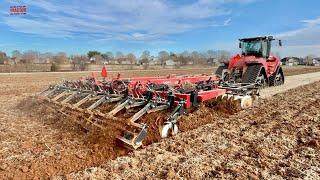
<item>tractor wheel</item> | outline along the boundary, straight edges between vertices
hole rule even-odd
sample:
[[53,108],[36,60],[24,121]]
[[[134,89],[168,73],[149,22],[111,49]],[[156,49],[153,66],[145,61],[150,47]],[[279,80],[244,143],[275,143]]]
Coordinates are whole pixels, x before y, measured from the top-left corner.
[[242,81],[244,83],[256,83],[258,84],[263,88],[267,86],[268,86],[268,81],[266,77],[266,75],[264,69],[262,65],[251,65],[250,67],[249,65],[246,71],[243,76]]
[[261,88],[264,88],[268,86],[267,80],[264,73],[259,73],[259,75],[256,80],[256,83],[259,84],[260,84]]
[[216,75],[222,79],[223,81],[227,81],[229,76],[228,75],[228,71],[227,73],[228,67],[229,66],[223,65],[222,65],[218,67],[215,73],[215,75]]
[[179,128],[178,130],[178,125],[176,124],[170,123],[168,123],[164,125],[160,130],[161,139],[162,138],[166,138],[170,135],[174,136],[174,135],[178,134]]
[[272,75],[271,75],[269,80],[270,84],[268,85],[273,86],[278,86],[284,84],[284,77],[281,66],[280,68],[278,68],[276,72]]

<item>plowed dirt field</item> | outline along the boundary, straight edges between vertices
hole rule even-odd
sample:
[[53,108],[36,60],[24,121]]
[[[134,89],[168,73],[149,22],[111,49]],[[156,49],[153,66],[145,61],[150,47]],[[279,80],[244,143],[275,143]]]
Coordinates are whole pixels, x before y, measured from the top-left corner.
[[153,144],[128,156],[117,158],[98,167],[94,167],[69,175],[65,177],[81,179],[89,178],[98,179],[102,178],[119,179],[151,179],[160,178],[177,179],[181,178],[190,179],[210,179],[214,178],[237,179],[291,179],[295,178],[314,179],[320,179],[320,91],[320,81],[273,96],[272,98],[260,100],[258,104],[252,108],[227,117],[218,116],[207,108],[202,108],[200,113],[205,113],[205,116],[187,117],[195,121],[202,121],[202,119],[210,119],[211,123],[193,130],[182,133],[170,139],[165,139],[158,143]]
[[[63,79],[74,79],[89,74],[85,73],[34,73],[0,74],[0,180],[9,178],[20,179],[47,178],[52,176],[77,178],[82,177],[103,178],[120,177],[121,174],[124,178],[132,176],[143,178],[145,174],[151,178],[156,177],[191,177],[243,177],[249,176],[284,177],[291,176],[304,177],[305,173],[311,177],[319,174],[319,139],[313,138],[319,130],[319,91],[319,82],[280,94],[267,100],[260,100],[256,107],[246,111],[227,113],[218,109],[213,111],[208,104],[182,119],[181,131],[187,131],[174,138],[170,138],[149,146],[142,150],[132,153],[113,144],[106,145],[105,137],[85,132],[79,127],[67,122],[65,118],[48,109],[43,110],[43,106],[26,101],[27,97],[43,90],[50,84],[59,82]],[[257,151],[248,144],[259,145],[257,138],[261,137],[260,130],[270,134],[271,141],[280,146],[269,145],[269,140],[260,146],[267,145],[261,158],[272,164],[264,167],[266,174],[256,173],[262,171],[254,159],[261,156],[251,157],[251,153]],[[212,69],[201,69],[150,71],[127,71],[124,76],[136,76],[176,74],[188,74],[211,73]],[[284,137],[274,135],[271,127],[280,126],[279,134],[282,127],[275,118],[289,117],[287,124],[295,127],[285,131]],[[285,74],[290,75],[319,71],[317,68],[285,68]],[[274,164],[274,162],[280,163],[281,157],[286,151],[279,151],[287,148],[293,151],[293,155],[287,158],[287,164]],[[299,85],[300,77],[291,76],[287,78],[296,85],[291,88]],[[320,79],[320,74],[314,75],[304,74],[305,79],[311,76],[310,82]],[[313,149],[307,152],[293,149],[299,146]],[[296,141],[296,134],[300,132],[302,144]],[[301,161],[301,163],[295,163],[296,167],[291,164],[290,158]],[[310,157],[308,162],[301,153],[307,153]],[[291,141],[291,147],[287,144],[281,145],[282,141]],[[124,156],[112,161],[107,161],[129,153],[130,157]],[[275,157],[270,159],[268,153],[276,153]],[[306,165],[305,170],[299,168],[302,162]],[[241,131],[248,142],[240,138]],[[150,143],[160,140],[156,137],[150,141]],[[310,121],[302,117],[314,118],[314,121]],[[232,154],[235,152],[245,153],[240,155]],[[203,127],[190,131],[189,130],[204,125]],[[306,132],[301,132],[305,126],[307,128]],[[295,126],[301,126],[298,132]],[[260,128],[253,131],[251,127]],[[259,122],[265,119],[260,127]],[[275,94],[282,90],[274,90]],[[274,119],[270,110],[274,111]],[[293,169],[298,167],[299,173]],[[109,73],[115,75],[117,71]],[[304,145],[309,143],[313,146]],[[251,159],[253,164],[248,163]],[[233,173],[234,169],[239,171]],[[261,117],[256,114],[261,113]]]

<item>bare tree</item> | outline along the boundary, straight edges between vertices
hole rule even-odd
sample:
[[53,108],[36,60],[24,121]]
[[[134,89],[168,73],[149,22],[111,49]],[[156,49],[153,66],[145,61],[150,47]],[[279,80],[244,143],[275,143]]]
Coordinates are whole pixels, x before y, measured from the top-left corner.
[[304,60],[306,65],[310,65],[309,66],[313,65],[313,60],[315,57],[315,55],[310,54],[306,56]]
[[53,56],[54,56],[51,52],[48,52],[40,54],[40,62],[43,63],[52,63],[53,61]]
[[149,65],[150,57],[150,52],[146,50],[145,52],[144,50],[140,58],[140,62],[143,66],[144,64],[144,69],[147,69]]
[[169,53],[165,51],[161,51],[158,53],[158,57],[160,61],[162,67],[163,66],[164,68],[166,61],[170,59],[169,54]]
[[119,64],[122,64],[122,60],[123,61],[125,57],[123,53],[119,51],[117,52],[116,53],[116,59]]
[[53,63],[60,64],[64,64],[68,62],[68,60],[66,54],[67,53],[61,52],[57,53],[57,54],[53,56],[53,61],[52,59]]
[[39,61],[39,52],[30,50],[29,50],[25,52],[24,52],[22,56],[21,62],[24,63],[30,64],[33,63],[38,63]]
[[210,58],[215,58],[216,54],[215,51],[211,50],[209,50],[206,52],[206,56],[208,57],[205,57],[209,59]]
[[181,66],[179,65],[187,65],[188,63],[189,57],[185,56],[181,53],[182,54],[174,53],[170,53],[170,58],[174,61],[176,66],[179,67]]
[[109,63],[114,60],[114,57],[112,52],[109,51],[103,54],[102,55],[102,56],[105,60],[106,61]]
[[215,65],[217,62],[217,55],[216,51],[210,50],[208,50],[205,55],[206,60],[207,64]]
[[193,64],[198,64],[199,58],[200,60],[200,56],[199,52],[195,51],[194,50],[191,54],[191,57]]
[[190,58],[190,53],[189,52],[185,50],[185,51],[182,52],[181,55],[186,58]]
[[73,55],[72,57],[71,55],[72,63],[77,64],[85,63],[89,62],[89,60],[87,56],[85,55]]
[[146,50],[144,51],[143,52],[141,56],[141,59],[147,59],[149,62],[150,58],[150,52]]
[[19,52],[21,51],[15,50],[13,51],[12,52],[12,56],[11,56],[14,62],[14,64],[20,63],[20,62],[22,58],[22,54]]
[[85,70],[85,65],[88,61],[89,63],[89,60],[87,56],[85,55],[76,55],[71,57],[72,61],[73,64],[75,65],[79,65],[79,69],[82,71]]
[[127,56],[127,58],[129,61],[131,65],[136,64],[136,57],[133,53],[129,53]]
[[90,60],[91,60],[91,63],[99,64],[103,64],[104,60],[103,56],[99,54],[94,55]]
[[226,62],[230,59],[231,53],[227,51],[223,50],[219,50],[215,52],[217,52],[217,58],[219,62]]
[[191,63],[192,65],[193,60],[192,62],[191,54],[187,51],[183,51],[181,54],[182,57],[184,58],[185,64],[190,64]]

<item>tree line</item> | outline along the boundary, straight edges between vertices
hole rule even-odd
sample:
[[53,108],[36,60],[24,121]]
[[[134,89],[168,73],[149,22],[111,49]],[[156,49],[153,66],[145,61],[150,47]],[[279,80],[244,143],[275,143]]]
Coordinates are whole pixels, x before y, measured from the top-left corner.
[[3,52],[0,52],[0,64],[22,64],[43,63],[66,64],[70,63],[75,64],[83,64],[87,63],[102,64],[136,64],[147,65],[151,64],[164,66],[169,64],[169,63],[177,65],[198,64],[212,64],[228,60],[231,56],[230,52],[221,50],[209,50],[204,52],[194,51],[184,51],[181,53],[177,53],[165,51],[161,51],[155,56],[151,55],[150,51],[143,51],[141,55],[137,56],[132,53],[125,54],[119,51],[115,53],[109,51],[104,53],[95,50],[89,51],[85,54],[79,55],[68,55],[63,52],[53,53],[49,52],[43,53],[36,51],[28,50],[30,51],[21,52],[15,49],[10,56]]
[[[153,65],[162,65],[160,66],[173,65],[177,66],[186,65],[204,65],[209,64],[216,65],[222,62],[228,61],[232,54],[230,52],[222,50],[209,50],[204,52],[196,51],[185,51],[178,53],[163,51],[158,52],[156,56],[152,55],[149,51],[143,51],[140,56],[136,56],[135,54],[131,53],[126,54],[120,51],[114,53],[110,51],[104,53],[95,50],[89,51],[85,54],[79,55],[68,55],[64,52],[52,53],[51,52],[41,53],[37,51],[30,50],[22,52],[15,50],[11,52],[11,56],[6,54],[5,52],[0,51],[0,64],[30,64],[39,63],[62,64],[72,64],[84,66],[84,65],[89,63],[98,64],[117,64],[142,65],[146,66]],[[302,64],[309,65],[313,65],[315,59],[320,60],[314,55],[308,55],[303,58],[299,58]],[[280,58],[279,54],[276,55]]]

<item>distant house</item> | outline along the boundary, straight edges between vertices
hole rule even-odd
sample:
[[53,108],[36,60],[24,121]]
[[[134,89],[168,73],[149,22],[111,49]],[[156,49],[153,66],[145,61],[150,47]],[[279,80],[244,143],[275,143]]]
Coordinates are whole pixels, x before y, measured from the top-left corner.
[[281,60],[281,64],[284,65],[290,66],[299,65],[304,65],[304,63],[303,58],[295,57],[286,57],[282,59]]
[[165,61],[165,64],[169,66],[173,66],[176,65],[176,61],[175,63],[172,59],[168,59],[170,60]]
[[7,58],[4,62],[4,64],[12,65],[16,64],[16,58]]
[[[13,64],[17,64],[17,57],[12,57],[11,60],[12,65]],[[10,65],[10,62],[9,63]]]
[[100,55],[94,55],[94,56],[90,58],[90,63],[97,64],[101,64],[105,61],[103,57]]
[[122,64],[128,65],[131,64],[130,60],[126,59],[125,59],[121,61],[121,65]]
[[312,61],[312,65],[316,66],[320,66],[320,58],[313,58]]
[[129,65],[131,64],[131,62],[128,58],[124,57],[119,58],[115,59],[117,60],[118,64]]
[[119,64],[119,62],[115,59],[111,59],[113,60],[110,60],[106,63],[109,64]]
[[96,58],[94,57],[92,57],[88,60],[90,60],[90,63],[95,64],[96,62]]
[[161,64],[159,60],[155,59],[157,60],[150,61],[149,64],[150,65],[160,65]]
[[3,64],[9,64],[10,63],[8,59],[5,59],[3,62]]
[[160,65],[161,64],[159,58],[158,57],[154,57],[152,56],[149,61],[149,65]]
[[189,61],[188,60],[187,65],[193,65],[195,63],[193,61]]

